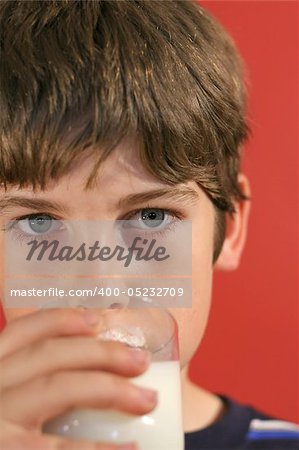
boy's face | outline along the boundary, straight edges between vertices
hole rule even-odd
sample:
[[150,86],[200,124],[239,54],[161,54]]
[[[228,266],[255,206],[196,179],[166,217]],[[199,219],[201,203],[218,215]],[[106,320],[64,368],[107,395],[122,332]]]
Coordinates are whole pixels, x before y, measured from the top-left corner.
[[[130,140],[121,143],[118,147],[101,166],[98,176],[97,181],[92,188],[84,190],[85,183],[94,165],[94,158],[90,157],[77,165],[58,181],[48,183],[47,190],[34,192],[30,187],[22,189],[12,187],[6,192],[0,189],[0,202],[7,196],[46,200],[60,206],[60,211],[53,212],[53,218],[64,220],[111,220],[124,219],[139,208],[156,208],[179,211],[183,218],[192,221],[192,307],[171,309],[178,323],[182,366],[186,365],[192,357],[202,338],[206,324],[210,307],[213,265],[214,231],[215,213],[213,205],[206,195],[195,182],[190,182],[185,185],[189,187],[198,195],[191,199],[159,198],[124,208],[119,206],[119,200],[131,194],[169,187],[147,173],[134,153],[134,143]],[[0,247],[3,255],[4,232],[3,228],[7,222],[30,214],[50,212],[48,211],[32,209],[24,206],[12,206],[0,211]],[[33,310],[9,309],[4,310],[8,322],[14,318],[32,311]],[[4,297],[4,280],[2,275],[0,289],[0,297]],[[2,265],[0,271],[1,275],[4,271]],[[2,255],[0,262],[0,266],[4,259]]]

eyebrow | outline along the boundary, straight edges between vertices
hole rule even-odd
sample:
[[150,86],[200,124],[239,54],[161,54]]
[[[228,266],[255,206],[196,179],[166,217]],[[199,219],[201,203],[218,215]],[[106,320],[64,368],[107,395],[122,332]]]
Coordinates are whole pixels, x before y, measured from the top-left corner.
[[[142,203],[159,198],[177,201],[183,201],[186,203],[190,202],[192,203],[198,200],[199,196],[195,190],[187,186],[172,186],[163,188],[131,194],[120,199],[116,205],[118,209],[124,209],[133,205],[135,206]],[[53,212],[65,214],[70,212],[69,208],[61,203],[48,200],[30,198],[22,196],[6,196],[0,200],[0,209],[1,213],[10,208],[19,207],[30,209],[36,211]]]
[[6,210],[10,208],[16,207],[20,207],[29,209],[37,211],[44,211],[61,213],[65,213],[69,212],[69,208],[65,206],[58,202],[54,201],[47,200],[30,198],[22,196],[6,196],[0,200],[0,213],[2,213]]
[[196,202],[199,197],[198,193],[193,189],[187,186],[172,186],[139,193],[131,194],[119,200],[118,205],[119,208],[126,208],[130,206],[146,202],[160,198],[177,201],[182,201],[192,203]]

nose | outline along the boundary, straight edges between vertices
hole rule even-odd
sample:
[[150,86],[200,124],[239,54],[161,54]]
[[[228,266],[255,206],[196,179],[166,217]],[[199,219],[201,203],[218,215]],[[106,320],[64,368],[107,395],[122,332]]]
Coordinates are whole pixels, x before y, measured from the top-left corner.
[[[80,307],[88,309],[91,308],[118,309],[129,306],[130,298],[126,294],[127,292],[125,287],[120,280],[118,281],[117,288],[115,288],[110,279],[103,279],[99,280],[89,280],[88,284],[83,280],[79,290],[76,290],[76,296],[70,297],[67,298],[69,307]],[[79,286],[77,279],[76,281],[77,288]]]

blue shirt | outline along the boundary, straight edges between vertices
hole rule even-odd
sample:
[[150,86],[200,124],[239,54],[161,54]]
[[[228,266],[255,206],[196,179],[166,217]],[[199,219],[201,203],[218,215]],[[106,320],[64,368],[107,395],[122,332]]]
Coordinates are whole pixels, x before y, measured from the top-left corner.
[[218,450],[231,450],[235,449],[242,450],[299,450],[299,426],[288,422],[275,419],[257,411],[251,407],[239,404],[224,396],[220,396],[226,407],[226,412],[220,419],[213,424],[203,429],[185,434],[185,450],[199,450],[203,449]]

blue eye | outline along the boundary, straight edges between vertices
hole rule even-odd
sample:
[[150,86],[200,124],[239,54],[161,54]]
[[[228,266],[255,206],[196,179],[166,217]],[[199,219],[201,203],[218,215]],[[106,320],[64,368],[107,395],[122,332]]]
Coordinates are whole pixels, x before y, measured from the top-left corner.
[[152,228],[157,227],[162,224],[165,218],[165,213],[163,210],[157,209],[142,209],[140,213],[141,215],[141,219],[144,225],[148,226]]
[[53,239],[60,239],[65,238],[66,234],[65,233],[66,229],[63,221],[57,219],[51,215],[46,213],[36,213],[22,216],[12,220],[6,225],[4,230],[15,240],[21,244],[33,239],[38,240],[42,240],[50,238]]
[[52,224],[53,220],[50,216],[43,214],[39,214],[41,215],[34,215],[28,216],[28,217],[18,221],[18,228],[23,232],[30,235],[41,234],[47,233],[51,228],[54,225]]
[[22,225],[26,228],[30,227],[29,228],[31,232],[40,234],[48,232],[51,228],[53,220],[52,218],[46,215],[40,215],[36,216],[29,216],[25,221],[21,221],[19,226],[22,228],[21,224]]
[[26,217],[21,218],[15,221],[14,228],[16,228],[25,235],[30,236],[41,236],[46,234],[50,232],[56,231],[59,227],[59,221],[55,220],[52,216],[45,214],[33,214]]
[[134,212],[124,221],[123,228],[128,229],[133,229],[141,231],[155,231],[163,230],[169,226],[176,216],[174,212],[168,211],[164,209],[156,208],[145,208]]

